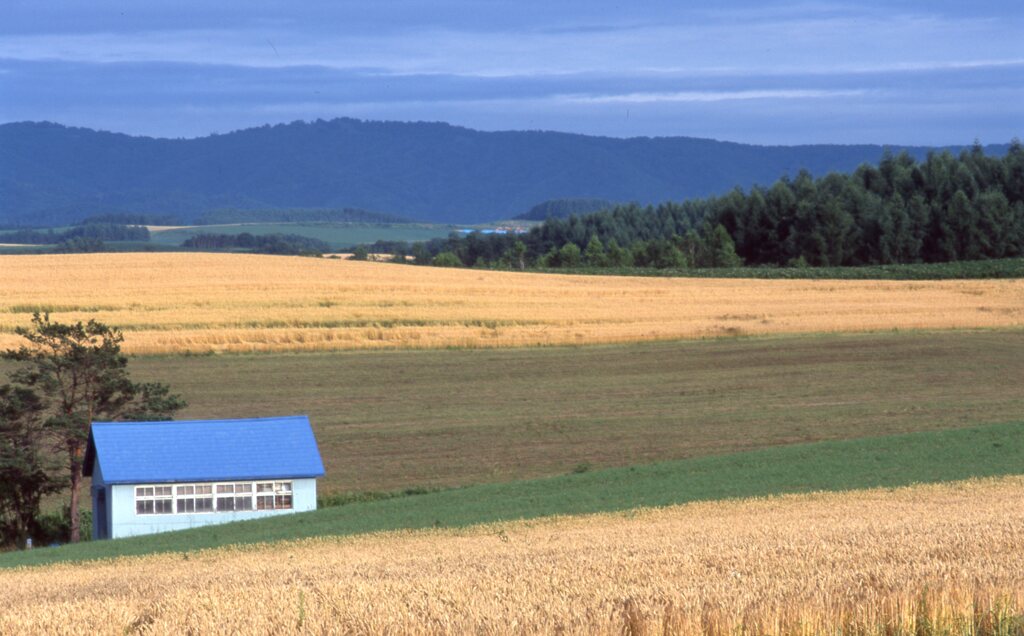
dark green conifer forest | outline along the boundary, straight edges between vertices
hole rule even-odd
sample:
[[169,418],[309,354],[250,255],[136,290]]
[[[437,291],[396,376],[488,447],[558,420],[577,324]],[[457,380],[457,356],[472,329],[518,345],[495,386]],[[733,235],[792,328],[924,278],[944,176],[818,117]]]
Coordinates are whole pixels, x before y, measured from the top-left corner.
[[465,266],[530,267],[651,267],[820,266],[825,267],[966,261],[1024,256],[1024,147],[1015,139],[1004,157],[987,156],[979,144],[955,157],[947,152],[930,154],[922,163],[905,153],[885,155],[878,165],[862,165],[851,174],[831,173],[817,179],[806,171],[748,191],[736,189],[723,196],[642,207],[635,204],[617,206],[606,211],[565,218],[551,218],[524,234],[458,235],[411,247],[417,261],[425,263],[440,252],[452,252]]

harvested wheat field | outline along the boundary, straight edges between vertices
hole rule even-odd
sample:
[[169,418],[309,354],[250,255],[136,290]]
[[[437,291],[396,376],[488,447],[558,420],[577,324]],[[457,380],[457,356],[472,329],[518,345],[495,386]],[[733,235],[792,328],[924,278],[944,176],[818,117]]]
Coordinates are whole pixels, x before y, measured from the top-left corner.
[[127,559],[0,572],[0,633],[91,634],[95,633],[212,634],[249,633],[573,633],[577,634],[818,633],[1012,633],[1023,628],[1024,598],[1024,477],[905,488],[693,504],[665,509],[479,527],[461,531],[406,532]]
[[27,324],[33,311],[49,311],[60,320],[96,319],[126,330],[125,350],[134,353],[392,348],[477,347],[599,343],[759,334],[918,329],[1017,327],[1024,325],[1024,281],[823,281],[601,277],[429,268],[339,260],[229,254],[90,254],[80,255],[0,256],[0,347],[18,343],[13,327]]

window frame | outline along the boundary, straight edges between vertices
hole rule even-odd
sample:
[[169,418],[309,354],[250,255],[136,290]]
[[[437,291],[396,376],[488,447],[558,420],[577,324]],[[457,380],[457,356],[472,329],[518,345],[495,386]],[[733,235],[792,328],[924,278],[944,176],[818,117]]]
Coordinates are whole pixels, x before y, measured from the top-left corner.
[[174,488],[165,484],[147,484],[143,485],[134,485],[134,491],[135,515],[140,516],[158,516],[174,514]]
[[266,481],[256,482],[256,510],[264,511],[281,510],[294,510],[294,496],[293,481]]
[[[180,482],[156,484],[132,484],[135,515],[144,517],[153,516],[198,515],[221,513],[252,512],[268,512],[278,510],[294,510],[294,480],[250,480],[246,481],[204,482]],[[260,507],[260,498],[264,498],[264,506]],[[270,501],[270,508],[265,504],[268,497]],[[221,509],[221,500],[225,502]]]

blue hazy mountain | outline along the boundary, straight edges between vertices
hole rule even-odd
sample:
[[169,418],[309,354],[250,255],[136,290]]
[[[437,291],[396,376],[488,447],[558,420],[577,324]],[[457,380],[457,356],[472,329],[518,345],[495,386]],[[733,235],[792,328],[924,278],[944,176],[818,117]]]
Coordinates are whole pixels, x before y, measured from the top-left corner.
[[[863,162],[877,162],[885,149],[877,145],[758,146],[687,137],[615,138],[542,131],[483,132],[441,123],[404,123],[335,119],[267,126],[191,139],[150,138],[35,122],[0,124],[0,225],[62,225],[91,215],[117,213],[166,214],[189,221],[213,210],[342,209],[374,210],[424,221],[474,223],[520,215],[541,202],[560,199],[595,199],[649,203],[705,196],[775,180],[807,168],[814,175],[851,170]],[[920,159],[931,149],[914,146],[905,149]],[[1003,154],[1007,146],[990,146],[987,152]]]

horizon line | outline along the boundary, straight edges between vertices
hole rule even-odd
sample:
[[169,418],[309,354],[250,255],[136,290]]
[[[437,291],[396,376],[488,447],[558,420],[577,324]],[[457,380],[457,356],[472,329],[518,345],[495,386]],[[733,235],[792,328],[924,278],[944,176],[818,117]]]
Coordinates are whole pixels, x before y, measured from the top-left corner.
[[791,148],[823,146],[844,147],[871,147],[913,149],[960,149],[980,145],[984,148],[1008,146],[1021,141],[1019,136],[1011,137],[1009,141],[982,143],[977,137],[968,143],[906,144],[886,142],[866,142],[854,143],[824,142],[785,144],[766,144],[688,135],[649,135],[617,136],[605,134],[592,134],[539,128],[533,129],[501,129],[487,130],[439,120],[410,120],[366,119],[349,116],[341,116],[331,118],[301,119],[235,128],[225,132],[214,131],[203,135],[171,137],[132,133],[91,127],[84,125],[68,124],[50,120],[16,120],[0,122],[0,127],[19,125],[48,125],[68,129],[80,129],[102,134],[118,135],[136,139],[147,139],[161,141],[189,141],[229,135],[264,129],[300,125],[330,124],[341,121],[348,121],[360,124],[384,124],[444,126],[484,134],[552,134],[600,139],[631,140],[685,139],[718,143],[768,148],[774,147]]

